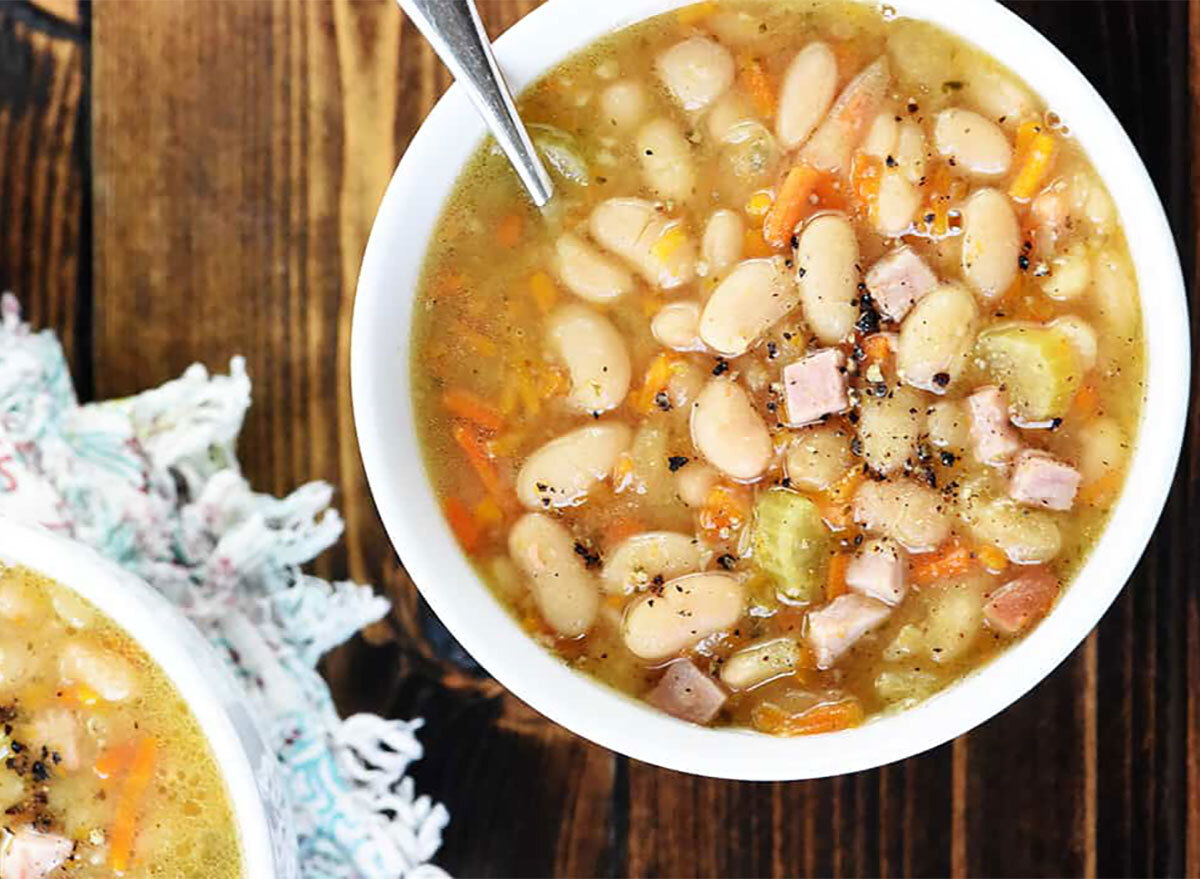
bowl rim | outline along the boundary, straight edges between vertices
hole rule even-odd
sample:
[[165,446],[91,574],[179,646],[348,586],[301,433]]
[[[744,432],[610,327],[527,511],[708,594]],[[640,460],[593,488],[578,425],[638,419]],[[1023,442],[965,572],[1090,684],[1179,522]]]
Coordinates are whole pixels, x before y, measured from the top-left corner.
[[[351,384],[356,429],[368,481],[388,535],[426,601],[464,648],[512,693],[555,722],[604,747],[661,767],[712,777],[749,780],[796,780],[860,771],[910,757],[950,741],[997,714],[1045,678],[1084,640],[1124,585],[1148,543],[1173,481],[1186,421],[1190,367],[1187,304],[1175,242],[1152,181],[1124,129],[1092,85],[1043,35],[994,0],[889,0],[898,15],[928,20],[977,46],[1009,68],[1036,71],[1027,81],[1068,125],[1107,184],[1124,228],[1139,231],[1127,241],[1139,284],[1145,342],[1145,402],[1126,487],[1100,540],[1052,612],[1025,638],[931,698],[907,710],[876,717],[856,729],[794,739],[772,737],[744,729],[699,727],[667,716],[572,669],[530,639],[479,580],[442,519],[418,445],[411,396],[409,341],[415,286],[438,215],[464,161],[483,138],[483,128],[462,91],[453,85],[431,112],[411,142],[384,195],[365,251],[354,308],[351,347]],[[689,3],[685,0],[616,0],[584,5],[553,0],[524,17],[494,43],[497,59],[517,92],[568,55],[615,29]]]
[[[0,563],[19,566],[42,576],[83,597],[140,646],[168,678],[193,715],[209,745],[223,781],[238,832],[243,875],[287,877],[290,868],[277,860],[267,806],[257,784],[261,772],[252,762],[241,737],[248,732],[257,736],[258,730],[239,729],[251,716],[248,708],[238,727],[228,711],[229,697],[221,698],[220,685],[233,682],[204,638],[182,613],[150,586],[85,545],[60,534],[0,515]],[[237,689],[235,698],[245,699]]]

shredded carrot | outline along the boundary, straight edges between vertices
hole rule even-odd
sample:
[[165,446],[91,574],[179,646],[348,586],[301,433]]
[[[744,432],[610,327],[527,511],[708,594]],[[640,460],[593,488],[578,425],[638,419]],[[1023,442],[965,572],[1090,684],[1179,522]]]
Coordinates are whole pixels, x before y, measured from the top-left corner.
[[496,229],[496,243],[501,247],[511,249],[519,243],[523,231],[524,219],[522,215],[514,212],[506,215],[498,223]]
[[945,236],[950,232],[950,209],[953,202],[966,194],[966,183],[951,174],[948,165],[938,164],[934,170],[928,174],[923,185],[925,197],[921,215],[921,221],[918,225],[924,234],[938,238]]
[[874,218],[877,212],[878,198],[881,184],[883,164],[878,157],[864,153],[857,153],[853,159],[851,170],[851,187],[857,210],[863,215]]
[[139,740],[117,802],[109,838],[109,867],[116,872],[124,872],[128,867],[136,832],[138,815],[144,794],[152,780],[157,756],[158,746],[155,739],[147,736]]
[[770,119],[775,115],[776,97],[771,80],[760,61],[756,58],[743,58],[739,64],[739,81],[743,89],[749,96],[756,112],[762,119]]
[[1008,565],[1008,560],[1006,554],[1001,550],[994,546],[985,544],[979,547],[976,552],[979,559],[983,564],[986,570],[992,573],[999,573],[1005,570]]
[[488,496],[477,502],[472,509],[472,514],[476,522],[484,529],[499,526],[503,521],[504,512],[495,498]]
[[109,746],[100,753],[93,765],[93,770],[98,777],[105,780],[111,779],[124,772],[131,762],[137,747],[137,741],[128,741],[118,745]]
[[557,300],[557,287],[549,275],[543,271],[537,271],[532,274],[529,281],[531,294],[540,310],[544,313],[549,312],[554,306]]
[[1097,388],[1091,382],[1082,386],[1073,399],[1071,409],[1071,414],[1081,420],[1090,419],[1100,412],[1101,402]]
[[850,508],[854,494],[865,477],[861,469],[856,467],[848,471],[835,483],[824,491],[817,501],[817,506],[823,520],[836,530],[842,530],[850,525]]
[[501,414],[473,393],[465,389],[455,388],[446,391],[443,395],[442,402],[445,409],[452,414],[465,419],[486,430],[497,431],[503,426],[503,418]]
[[818,705],[800,714],[792,714],[772,703],[765,702],[756,707],[752,715],[752,721],[757,729],[771,734],[788,736],[809,735],[839,731],[860,725],[864,718],[863,708],[856,700],[848,699],[842,701]]
[[841,180],[837,175],[822,173],[812,191],[812,197],[817,199],[813,209],[845,210],[847,203],[846,193],[842,186]]
[[610,547],[633,535],[645,531],[645,524],[637,518],[632,516],[617,516],[604,528],[603,539],[605,545]]
[[928,585],[939,580],[962,575],[971,570],[976,560],[975,555],[969,547],[956,538],[952,539],[935,551],[915,556],[912,563],[912,574],[914,581],[921,585]]
[[875,333],[862,340],[861,346],[868,362],[873,363],[881,363],[887,361],[891,354],[890,344],[886,335],[879,333]]
[[808,199],[820,177],[819,172],[811,167],[803,164],[797,164],[790,169],[779,191],[778,196],[764,220],[763,237],[766,242],[776,247],[783,247],[789,240],[796,226],[803,217],[808,206]]
[[846,573],[850,556],[844,553],[837,553],[830,558],[827,576],[825,600],[829,601],[847,592]]
[[1121,474],[1117,470],[1112,470],[1099,478],[1081,487],[1077,494],[1078,502],[1091,506],[1101,506],[1112,501],[1118,493],[1121,486]]
[[748,227],[744,233],[743,252],[743,258],[760,258],[773,255],[775,251],[764,239],[760,228]]
[[462,500],[456,497],[448,497],[443,502],[443,512],[455,536],[464,550],[469,554],[473,554],[479,550],[482,542],[482,529],[471,511]]
[[740,528],[748,522],[750,511],[749,502],[744,489],[725,483],[718,483],[711,488],[698,514],[698,521],[701,529],[715,535],[727,535]]
[[452,435],[456,442],[462,449],[473,469],[488,493],[495,497],[501,496],[501,489],[499,475],[490,453],[476,432],[465,424],[457,423],[452,428]]
[[649,413],[655,406],[655,399],[659,393],[665,389],[671,377],[674,358],[663,351],[655,357],[648,368],[641,387],[630,397],[634,410],[643,413]]
[[682,25],[687,26],[694,25],[699,23],[716,11],[718,4],[713,0],[704,0],[704,2],[698,2],[682,7],[675,12],[676,20]]
[[1016,200],[1023,201],[1030,199],[1035,194],[1048,173],[1057,152],[1057,141],[1052,135],[1043,130],[1039,122],[1025,122],[1019,127],[1017,139],[1017,154],[1015,164],[1017,171],[1009,188],[1009,196]]
[[83,683],[75,683],[64,686],[59,692],[59,699],[68,706],[93,706],[99,703],[102,697],[94,689]]

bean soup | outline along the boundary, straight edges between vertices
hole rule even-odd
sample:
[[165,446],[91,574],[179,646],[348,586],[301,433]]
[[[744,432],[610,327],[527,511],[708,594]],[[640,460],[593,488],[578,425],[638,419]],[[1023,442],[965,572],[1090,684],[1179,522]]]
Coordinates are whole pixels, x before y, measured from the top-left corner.
[[688,6],[610,35],[547,73],[518,102],[558,188],[546,212],[533,210],[499,152],[487,142],[468,166],[436,229],[416,303],[412,388],[431,478],[451,528],[485,580],[529,634],[574,667],[684,720],[789,735],[834,731],[921,701],[1006,649],[1050,611],[1098,539],[1122,486],[1143,400],[1143,343],[1136,280],[1111,197],[1066,125],[1021,79],[975,48],[937,28],[864,3],[735,1]]
[[233,879],[242,875],[239,839],[221,775],[198,724],[163,672],[137,644],[76,594],[27,570],[0,565],[0,832],[0,877],[11,879],[109,879],[114,876],[136,879]]

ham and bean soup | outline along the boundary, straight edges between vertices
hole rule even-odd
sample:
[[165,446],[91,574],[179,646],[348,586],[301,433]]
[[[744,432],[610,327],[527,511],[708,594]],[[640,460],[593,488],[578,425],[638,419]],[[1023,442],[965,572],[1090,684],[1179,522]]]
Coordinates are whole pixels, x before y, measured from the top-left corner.
[[238,834],[219,771],[197,723],[167,678],[140,647],[76,594],[29,571],[0,565],[0,875],[4,879],[152,879],[231,879],[241,876]]
[[691,5],[611,35],[554,69],[522,96],[520,106],[558,187],[544,216],[531,208],[499,153],[485,145],[469,165],[437,228],[417,302],[413,387],[430,473],[450,526],[486,581],[530,634],[572,666],[684,720],[789,735],[835,731],[922,700],[1002,652],[1050,611],[1098,539],[1122,486],[1143,398],[1143,344],[1136,280],[1111,197],[1067,127],[1011,70],[938,28],[866,4],[747,1]]

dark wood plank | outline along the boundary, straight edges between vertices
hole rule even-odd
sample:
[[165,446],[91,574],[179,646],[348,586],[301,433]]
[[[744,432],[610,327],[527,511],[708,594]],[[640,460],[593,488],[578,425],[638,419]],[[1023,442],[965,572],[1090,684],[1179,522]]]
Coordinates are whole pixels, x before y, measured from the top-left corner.
[[86,121],[84,99],[84,30],[82,25],[69,27],[24,4],[0,4],[0,290],[16,291],[28,317],[37,325],[57,328],[74,367],[81,367],[78,327],[82,310],[79,302],[80,280],[88,253],[85,224]]

